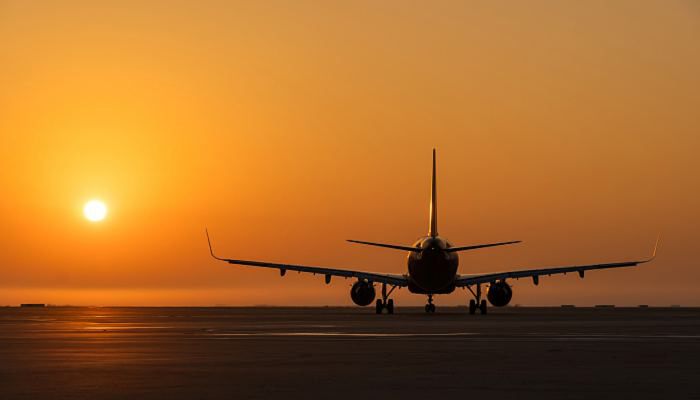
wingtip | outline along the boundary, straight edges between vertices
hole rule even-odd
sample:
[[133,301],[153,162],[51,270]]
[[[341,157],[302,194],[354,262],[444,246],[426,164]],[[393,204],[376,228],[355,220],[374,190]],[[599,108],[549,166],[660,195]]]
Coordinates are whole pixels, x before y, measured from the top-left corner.
[[658,246],[660,241],[660,234],[661,233],[657,234],[657,237],[653,251],[651,259],[653,259],[656,257],[657,253]]
[[208,245],[210,252],[211,256],[216,259],[220,259],[214,254],[211,242],[209,232],[208,234],[208,230],[205,226],[205,232],[207,239]]
[[647,259],[646,260],[639,262],[641,263],[645,263],[649,262],[653,260],[657,257],[657,252],[660,241],[660,232],[657,236],[657,237],[651,256]]

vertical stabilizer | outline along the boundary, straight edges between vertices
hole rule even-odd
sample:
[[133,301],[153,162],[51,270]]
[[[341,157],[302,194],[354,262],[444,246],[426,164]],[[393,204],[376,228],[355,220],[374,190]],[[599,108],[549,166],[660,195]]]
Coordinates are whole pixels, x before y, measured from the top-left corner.
[[430,218],[429,235],[433,237],[438,236],[437,221],[437,204],[436,181],[436,150],[433,148],[432,167],[431,194],[430,211]]

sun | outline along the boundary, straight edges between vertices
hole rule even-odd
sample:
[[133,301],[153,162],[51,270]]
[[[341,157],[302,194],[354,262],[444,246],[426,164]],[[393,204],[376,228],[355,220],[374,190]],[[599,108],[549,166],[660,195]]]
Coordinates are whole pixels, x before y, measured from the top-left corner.
[[106,217],[107,213],[107,207],[105,203],[99,200],[89,200],[84,206],[83,211],[85,218],[92,222],[96,222],[101,221]]

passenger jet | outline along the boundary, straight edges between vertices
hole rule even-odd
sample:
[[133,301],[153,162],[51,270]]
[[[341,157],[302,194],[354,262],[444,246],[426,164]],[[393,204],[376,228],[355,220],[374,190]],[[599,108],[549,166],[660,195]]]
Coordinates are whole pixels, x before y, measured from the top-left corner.
[[[655,258],[658,245],[658,237],[651,257],[643,260],[586,265],[563,266],[532,269],[519,269],[501,272],[462,274],[458,273],[459,260],[458,253],[477,249],[514,244],[521,241],[512,241],[464,246],[454,246],[445,238],[438,234],[437,213],[436,162],[435,150],[433,150],[429,228],[427,235],[419,238],[412,246],[399,245],[353,240],[348,242],[403,251],[407,252],[407,272],[403,274],[394,274],[341,269],[315,266],[310,266],[221,258],[214,254],[208,232],[206,232],[210,253],[215,259],[238,265],[278,269],[282,277],[288,270],[293,271],[324,275],[326,284],[329,284],[333,276],[358,279],[351,287],[350,295],[353,302],[359,306],[367,306],[375,300],[376,294],[375,285],[381,285],[381,298],[376,300],[376,313],[381,314],[385,309],[388,314],[394,313],[394,301],[390,297],[396,287],[407,287],[410,292],[427,296],[426,313],[435,313],[434,295],[452,293],[457,288],[467,288],[473,297],[469,302],[469,313],[474,315],[478,309],[482,315],[487,313],[487,299],[493,306],[500,307],[506,306],[511,301],[513,293],[507,279],[531,278],[534,284],[538,285],[540,276],[558,274],[577,273],[583,279],[585,271],[612,268],[630,267],[649,262]],[[482,299],[482,285],[486,286],[486,299]]]

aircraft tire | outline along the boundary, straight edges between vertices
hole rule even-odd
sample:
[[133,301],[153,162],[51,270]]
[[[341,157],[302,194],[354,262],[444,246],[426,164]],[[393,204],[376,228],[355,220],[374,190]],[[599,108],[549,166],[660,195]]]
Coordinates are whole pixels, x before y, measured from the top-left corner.
[[376,302],[376,314],[381,314],[384,308],[384,305],[381,299],[377,299]]
[[469,302],[469,314],[474,315],[476,311],[477,306],[476,305],[476,301],[473,299],[472,298]]
[[479,308],[480,311],[482,315],[486,315],[487,313],[487,304],[486,300],[482,300],[480,305]]

